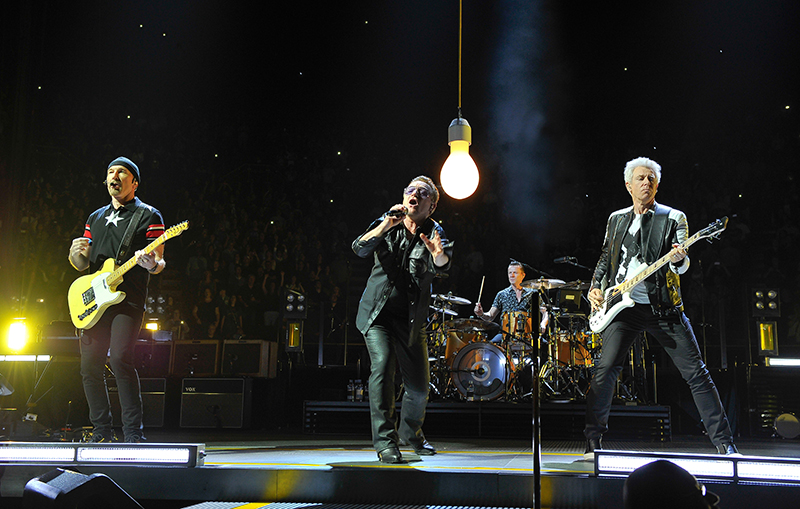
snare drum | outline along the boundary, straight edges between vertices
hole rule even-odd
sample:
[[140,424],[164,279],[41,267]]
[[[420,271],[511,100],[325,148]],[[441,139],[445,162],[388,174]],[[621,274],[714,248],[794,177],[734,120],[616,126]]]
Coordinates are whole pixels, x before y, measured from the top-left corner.
[[529,314],[524,311],[510,311],[504,313],[502,317],[502,332],[518,340],[522,338],[530,337],[532,330],[532,320]]

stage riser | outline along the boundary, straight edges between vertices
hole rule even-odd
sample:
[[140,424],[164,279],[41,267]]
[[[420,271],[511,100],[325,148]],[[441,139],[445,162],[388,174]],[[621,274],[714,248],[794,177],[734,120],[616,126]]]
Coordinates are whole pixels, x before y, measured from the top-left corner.
[[[532,436],[532,423],[533,409],[531,405],[499,403],[447,403],[433,402],[428,405],[424,429],[427,437],[487,437],[528,438]],[[312,434],[353,434],[370,436],[369,406],[367,402],[332,402],[306,401],[304,407],[304,432]],[[670,407],[613,406],[610,417],[610,430],[604,437],[611,440],[649,440],[662,442],[671,440]],[[541,431],[543,439],[582,440],[585,418],[585,404],[544,404],[541,410]],[[398,403],[398,410],[403,406]]]

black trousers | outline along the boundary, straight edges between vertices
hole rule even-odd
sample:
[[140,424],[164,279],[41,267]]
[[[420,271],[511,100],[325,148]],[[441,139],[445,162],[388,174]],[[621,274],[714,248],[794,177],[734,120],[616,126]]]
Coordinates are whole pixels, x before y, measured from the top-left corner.
[[[412,444],[420,444],[424,438],[422,430],[428,398],[430,375],[427,346],[424,334],[420,333],[412,344],[408,346],[409,326],[406,320],[395,318],[388,313],[381,313],[365,335],[365,341],[371,363],[371,370],[368,389],[369,393],[372,438],[375,449],[379,452],[389,447],[398,445],[398,438]],[[395,383],[396,367],[399,364],[404,390],[401,413],[398,423],[395,410]]]
[[651,334],[664,348],[689,386],[696,406],[713,445],[732,442],[732,432],[716,387],[702,359],[698,345],[689,320],[683,313],[662,318],[655,315],[649,305],[636,304],[623,310],[602,333],[602,354],[595,371],[587,398],[587,409],[585,435],[588,439],[598,438],[608,430],[608,418],[616,384],[629,349],[639,333],[645,331]]
[[104,376],[107,357],[116,380],[121,408],[122,428],[125,437],[141,435],[143,414],[139,378],[134,365],[134,345],[141,327],[144,312],[123,302],[108,309],[94,327],[83,331],[81,338],[81,372],[84,390],[89,408],[90,420],[96,432],[111,438],[112,424],[113,426],[108,393]]

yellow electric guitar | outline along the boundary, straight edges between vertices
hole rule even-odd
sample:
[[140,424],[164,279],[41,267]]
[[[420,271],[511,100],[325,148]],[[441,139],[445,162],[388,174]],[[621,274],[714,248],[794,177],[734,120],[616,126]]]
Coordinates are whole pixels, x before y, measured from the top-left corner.
[[[68,291],[68,304],[72,321],[76,328],[83,329],[89,329],[97,323],[107,308],[123,301],[127,294],[115,290],[123,280],[123,275],[137,264],[134,256],[117,268],[114,258],[108,258],[98,272],[80,277],[73,282]],[[189,227],[189,222],[185,221],[168,229],[160,236],[144,248],[144,252],[148,254],[166,241],[179,235]]]

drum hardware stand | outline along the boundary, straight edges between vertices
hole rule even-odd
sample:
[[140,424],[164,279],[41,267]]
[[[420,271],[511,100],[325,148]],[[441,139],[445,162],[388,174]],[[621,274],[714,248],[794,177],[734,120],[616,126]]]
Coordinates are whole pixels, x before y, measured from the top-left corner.
[[629,350],[628,357],[628,367],[631,373],[627,376],[620,376],[617,381],[617,397],[622,400],[635,404],[646,404],[647,400],[646,367],[644,363],[644,351],[646,347],[646,338],[640,335],[634,341]]

